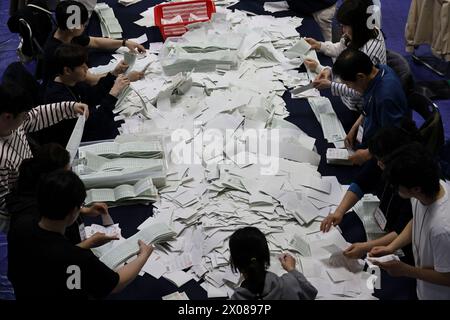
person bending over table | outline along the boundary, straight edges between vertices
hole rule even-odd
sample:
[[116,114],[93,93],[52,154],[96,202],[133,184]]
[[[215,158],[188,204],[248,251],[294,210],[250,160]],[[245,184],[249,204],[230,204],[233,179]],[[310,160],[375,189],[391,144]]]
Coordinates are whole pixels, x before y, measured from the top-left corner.
[[[135,42],[126,39],[120,40],[98,37],[91,37],[84,34],[85,26],[88,21],[88,12],[85,6],[81,3],[71,0],[60,2],[56,8],[55,13],[57,28],[53,35],[47,41],[44,50],[44,83],[53,79],[57,75],[56,66],[53,64],[54,54],[57,48],[63,43],[67,44],[71,43],[80,45],[84,47],[107,50],[114,50],[123,46],[128,48],[129,50],[141,53],[145,53],[145,48],[141,45]],[[72,12],[67,10],[71,6],[77,6],[80,10],[81,15],[80,20],[81,25],[77,26],[73,26],[73,21]],[[95,85],[103,75],[94,75],[88,72],[87,76],[85,81],[91,85]],[[128,76],[132,82],[143,78],[143,73],[139,72],[131,72]],[[122,61],[119,65],[120,67],[119,74],[125,72],[129,66]]]
[[110,269],[98,259],[90,249],[79,248],[64,237],[66,229],[76,221],[79,215],[86,196],[86,191],[82,181],[74,172],[63,170],[59,170],[49,174],[39,185],[37,195],[38,208],[41,217],[38,223],[33,224],[28,241],[13,247],[9,255],[10,280],[13,285],[17,300],[38,299],[76,300],[101,299],[112,293],[119,292],[134,280],[153,251],[153,247],[146,244],[139,239],[138,243],[140,249],[136,259],[115,271]]
[[[344,255],[349,258],[356,259],[364,258],[369,251],[374,247],[388,244],[399,235],[412,218],[412,210],[410,201],[400,197],[390,183],[383,178],[382,174],[385,167],[385,162],[394,151],[407,144],[411,143],[417,139],[418,132],[413,123],[409,120],[408,125],[411,129],[407,130],[402,128],[393,127],[380,129],[369,142],[369,151],[374,157],[363,166],[355,179],[350,186],[336,210],[322,221],[320,228],[322,232],[328,232],[331,226],[337,226],[342,222],[345,215],[365,194],[372,193],[378,196],[380,203],[377,209],[377,213],[374,217],[380,229],[387,232],[383,237],[369,241],[354,243],[344,251]],[[414,263],[411,246],[407,245],[403,249],[405,256],[405,261],[410,264]]]
[[411,243],[415,260],[415,267],[400,261],[377,262],[373,263],[384,269],[392,276],[403,276],[417,279],[417,297],[422,300],[450,300],[450,201],[449,197],[450,185],[440,180],[439,165],[425,147],[416,143],[397,150],[391,159],[386,165],[387,176],[390,181],[397,189],[400,196],[406,199],[410,199],[413,211],[413,218],[398,237],[386,246],[375,247],[370,251],[369,256],[381,256],[394,253],[397,249]]
[[234,232],[229,241],[231,261],[231,265],[234,271],[238,270],[243,276],[245,280],[242,282],[241,286],[237,288],[231,298],[233,300],[253,300],[257,299],[268,300],[313,300],[317,294],[317,289],[311,285],[305,277],[295,267],[295,260],[290,254],[282,254],[279,259],[282,266],[288,273],[279,277],[273,273],[266,270],[270,263],[270,253],[265,235],[258,229],[254,227],[245,227]]
[[17,179],[18,169],[23,160],[32,157],[32,153],[26,135],[57,123],[65,119],[74,118],[79,114],[89,113],[88,106],[84,104],[75,102],[62,102],[51,104],[38,106],[34,108],[30,97],[25,90],[16,84],[12,83],[5,83],[0,86],[0,167],[0,231],[7,233],[9,226],[10,216],[6,209],[6,196],[10,191]]
[[[370,1],[352,0],[346,0],[337,11],[337,20],[342,26],[344,35],[339,43],[325,42],[320,42],[311,38],[304,39],[311,45],[312,48],[329,56],[335,58],[339,56],[345,49],[349,48],[362,51],[369,56],[373,64],[386,64],[386,50],[384,38],[381,30],[376,27],[369,27],[367,22],[370,16],[368,12],[368,8]],[[331,68],[321,66],[317,61],[310,59],[305,59],[305,66],[309,69],[315,71],[319,74],[313,83],[316,88],[321,90],[331,88],[332,95],[340,96],[343,103],[350,109],[356,111],[360,111],[363,104],[362,98],[360,93],[339,82],[332,79]]]
[[345,49],[337,59],[333,67],[333,75],[340,77],[341,81],[350,88],[360,93],[363,99],[363,107],[360,117],[357,119],[345,138],[345,143],[346,147],[357,151],[348,159],[355,165],[361,165],[371,158],[370,152],[367,148],[367,143],[380,128],[392,126],[399,126],[402,119],[410,114],[410,110],[400,81],[394,71],[388,65],[374,65],[368,56],[364,53],[358,50],[352,49]]
[[[52,143],[41,146],[38,150],[34,158],[25,159],[20,166],[18,179],[13,191],[7,196],[7,205],[8,211],[11,215],[11,222],[8,234],[8,245],[13,246],[17,243],[24,243],[31,232],[33,223],[37,223],[39,216],[36,197],[38,184],[44,177],[54,171],[62,169],[70,171],[70,157],[69,152],[60,145]],[[81,208],[80,212],[80,216],[73,225],[67,227],[65,233],[65,237],[72,243],[84,248],[96,248],[116,238],[104,234],[98,233],[87,239],[84,228],[83,216],[92,217],[101,216],[103,225],[105,226],[114,224],[108,210],[108,206],[104,203],[95,203],[91,206]]]
[[[63,101],[75,101],[89,104],[90,116],[85,124],[82,141],[91,141],[113,139],[119,134],[113,111],[117,102],[117,97],[130,83],[129,77],[120,74],[117,78],[114,74],[109,73],[104,77],[94,86],[89,86],[85,81],[88,72],[87,61],[88,57],[86,49],[78,45],[70,44],[63,44],[55,52],[54,62],[56,67],[57,75],[53,80],[47,83],[44,95],[44,101],[48,103]],[[66,147],[76,123],[75,119],[71,120],[65,120],[50,128],[45,129],[33,135],[34,138],[42,144],[54,142]]]

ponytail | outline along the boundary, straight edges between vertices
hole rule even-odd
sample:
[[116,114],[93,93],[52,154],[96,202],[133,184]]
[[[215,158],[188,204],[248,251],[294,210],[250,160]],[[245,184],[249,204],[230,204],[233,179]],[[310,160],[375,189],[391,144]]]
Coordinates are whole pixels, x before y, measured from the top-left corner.
[[257,261],[256,258],[252,258],[250,262],[246,271],[247,280],[246,284],[248,289],[260,299],[262,295],[264,288],[266,272],[266,268],[264,263]]

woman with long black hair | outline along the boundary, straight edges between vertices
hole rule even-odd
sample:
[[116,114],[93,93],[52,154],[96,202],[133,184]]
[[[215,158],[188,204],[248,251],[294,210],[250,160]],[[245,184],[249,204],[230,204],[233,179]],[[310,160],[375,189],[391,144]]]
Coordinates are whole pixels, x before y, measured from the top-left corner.
[[266,300],[311,300],[316,297],[317,291],[295,267],[295,260],[290,254],[282,254],[279,259],[282,266],[287,272],[280,277],[273,273],[266,270],[270,264],[270,253],[265,235],[258,229],[254,227],[245,227],[234,232],[229,241],[231,260],[233,271],[239,271],[245,279],[242,283],[235,291],[231,299],[236,300],[253,300],[257,299]]
[[[370,6],[373,5],[372,1],[352,0],[346,0],[339,8],[337,12],[337,20],[342,25],[343,35],[340,42],[334,43],[328,41],[324,42],[320,42],[314,39],[310,38],[305,39],[311,46],[314,49],[328,56],[335,58],[339,56],[344,50],[349,48],[361,51],[368,55],[374,65],[386,64],[386,48],[384,38],[380,29],[372,23]],[[344,84],[333,80],[331,76],[331,69],[319,65],[317,61],[306,59],[305,64],[308,69],[316,71],[319,75],[314,82],[316,88],[320,90],[330,88],[333,95],[340,96],[344,104],[351,110],[361,110],[362,104],[361,95],[354,90],[349,88]]]

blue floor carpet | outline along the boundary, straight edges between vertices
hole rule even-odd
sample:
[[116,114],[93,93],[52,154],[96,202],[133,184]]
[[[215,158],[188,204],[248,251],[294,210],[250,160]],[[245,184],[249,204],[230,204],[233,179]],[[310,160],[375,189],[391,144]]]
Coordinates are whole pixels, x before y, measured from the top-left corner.
[[[409,0],[398,0],[394,1],[390,0],[381,0],[382,10],[382,29],[386,36],[386,44],[389,49],[404,55],[409,62],[416,81],[445,80],[450,80],[450,76],[447,72],[447,77],[441,77],[423,66],[412,61],[411,55],[405,51],[405,40],[404,33],[411,1]],[[439,100],[435,103],[439,106],[443,118],[446,140],[450,140],[450,100]],[[420,47],[419,46],[417,53],[420,55],[430,55],[430,47],[425,45]],[[420,119],[416,119],[416,121],[420,121]]]
[[[407,19],[410,4],[411,0],[382,0],[382,22],[383,30],[386,36],[387,47],[390,49],[400,53],[406,57],[410,63],[414,76],[417,81],[426,80],[435,80],[450,79],[440,77],[424,67],[413,62],[410,55],[405,52],[405,48],[404,31]],[[10,33],[6,24],[9,17],[9,1],[0,1],[0,78],[3,74],[5,69],[10,63],[18,60],[16,52],[19,42],[18,36]],[[0,233],[0,299],[8,299],[13,298],[12,290],[8,283],[6,276],[7,262],[7,255],[6,236]],[[450,100],[435,101],[440,108],[444,124],[446,137],[450,140]],[[419,48],[420,52],[428,53],[430,49],[425,46]]]

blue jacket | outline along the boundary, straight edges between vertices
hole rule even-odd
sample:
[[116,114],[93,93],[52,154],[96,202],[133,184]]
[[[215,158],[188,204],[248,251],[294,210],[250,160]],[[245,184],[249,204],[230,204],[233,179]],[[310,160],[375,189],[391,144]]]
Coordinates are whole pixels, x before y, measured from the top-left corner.
[[392,69],[385,65],[377,65],[379,72],[375,78],[371,82],[363,95],[363,109],[364,119],[363,123],[364,131],[362,144],[366,146],[368,141],[380,128],[392,126],[398,126],[401,120],[409,111],[406,98],[400,80]]

